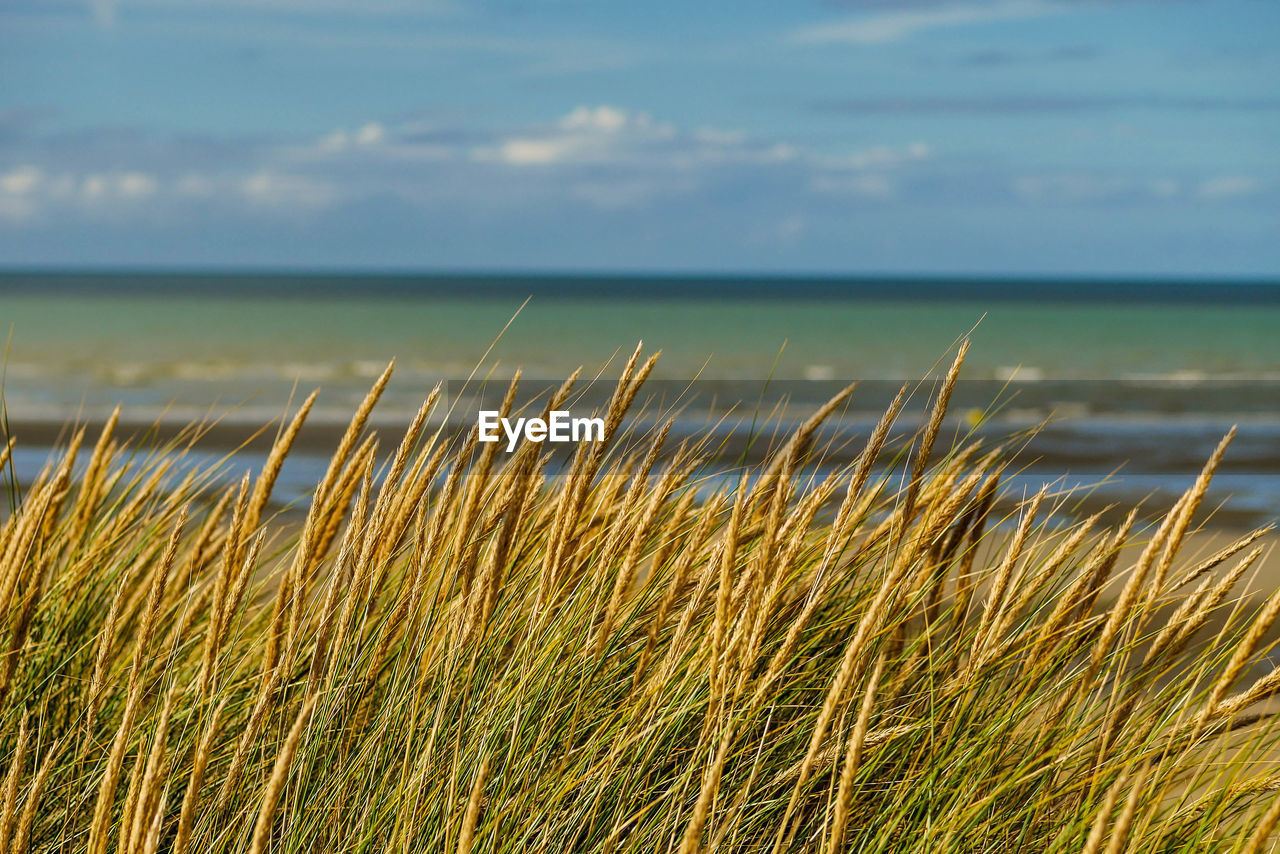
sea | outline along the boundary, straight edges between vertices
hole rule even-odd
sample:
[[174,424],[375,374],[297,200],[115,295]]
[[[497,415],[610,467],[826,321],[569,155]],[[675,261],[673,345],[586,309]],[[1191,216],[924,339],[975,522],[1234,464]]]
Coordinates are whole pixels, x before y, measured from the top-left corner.
[[[17,438],[16,473],[21,481],[38,473],[68,422],[100,423],[118,403],[125,425],[176,425],[200,419],[246,428],[270,423],[314,388],[322,390],[311,420],[322,427],[292,460],[281,485],[281,501],[304,501],[338,428],[392,359],[396,367],[375,423],[402,426],[436,383],[443,383],[450,416],[461,425],[519,369],[530,395],[582,368],[581,386],[600,392],[577,400],[583,408],[598,404],[637,343],[661,355],[641,403],[651,418],[675,417],[677,438],[719,429],[736,440],[718,445],[738,461],[771,445],[771,439],[851,381],[860,383],[832,420],[813,464],[819,468],[843,462],[904,382],[913,390],[904,425],[916,424],[962,338],[971,341],[944,440],[1018,436],[1019,464],[1008,488],[1023,492],[1049,480],[1079,491],[1100,507],[1166,501],[1188,486],[1219,439],[1234,426],[1238,431],[1210,497],[1213,524],[1264,525],[1280,517],[1280,282],[1211,281],[677,276],[96,272],[0,272],[0,334],[6,336],[3,395],[8,431]],[[193,453],[218,456],[237,440],[235,429],[222,429]],[[260,464],[256,445],[237,458],[242,465]]]

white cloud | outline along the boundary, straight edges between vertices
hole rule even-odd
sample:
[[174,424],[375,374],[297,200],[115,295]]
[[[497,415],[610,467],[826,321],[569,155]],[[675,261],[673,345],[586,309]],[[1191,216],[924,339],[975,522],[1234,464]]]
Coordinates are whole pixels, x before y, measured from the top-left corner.
[[95,165],[76,169],[61,161],[33,159],[0,172],[5,221],[25,220],[46,211],[64,215],[100,216],[106,212],[164,219],[193,214],[203,216],[310,216],[364,199],[392,197],[423,210],[445,204],[477,209],[563,202],[608,210],[632,208],[721,188],[768,187],[791,198],[815,192],[879,199],[894,197],[901,187],[897,174],[934,156],[925,142],[873,146],[845,154],[819,153],[783,140],[705,126],[682,128],[642,111],[606,104],[579,106],[554,119],[496,134],[475,128],[441,127],[418,118],[395,123],[369,119],[308,140],[267,144],[255,139],[212,166],[198,144],[191,160],[182,147],[138,145],[136,156],[114,149],[81,151],[77,162]]
[[45,180],[44,173],[40,168],[30,165],[22,165],[14,168],[0,175],[0,220],[16,224],[20,224],[34,218],[38,210],[36,194]]
[[[81,201],[92,204],[104,201],[135,201],[144,199],[156,193],[159,183],[154,175],[138,171],[124,171],[105,173],[91,173],[80,178],[78,195]],[[68,179],[74,187],[75,180],[68,175]]]
[[560,120],[560,126],[567,131],[577,131],[615,133],[624,128],[631,119],[626,111],[605,105],[593,108],[580,106]]
[[316,144],[316,150],[323,154],[332,154],[339,153],[346,150],[349,145],[349,137],[347,133],[344,129],[340,129],[321,138]]
[[360,145],[375,145],[381,143],[384,139],[386,135],[385,129],[382,124],[375,122],[370,122],[359,129],[356,134],[356,143]]
[[416,142],[412,138],[421,130],[419,121],[389,128],[379,121],[370,121],[351,131],[346,128],[338,128],[305,145],[280,147],[275,153],[281,159],[297,164],[313,164],[342,158],[367,156],[376,152],[377,156],[391,160],[437,160],[454,154],[437,144]]
[[160,185],[156,175],[136,170],[75,174],[71,172],[52,173],[36,165],[27,164],[18,166],[0,174],[0,218],[12,221],[30,220],[56,206],[74,206],[88,211],[105,202],[132,203],[139,202],[156,194]]
[[655,121],[650,114],[601,105],[595,107],[579,106],[558,121],[554,126],[539,133],[525,133],[499,141],[497,145],[478,146],[471,151],[472,158],[479,161],[498,161],[515,166],[545,165],[571,162],[582,163],[600,163],[616,161],[639,149],[673,140],[677,135],[675,127],[667,123]]
[[502,143],[499,153],[500,159],[509,164],[516,165],[533,165],[553,163],[563,159],[579,147],[576,141],[567,139],[513,139]]
[[823,161],[824,169],[814,176],[811,185],[815,191],[826,194],[845,195],[874,200],[886,200],[898,196],[898,184],[891,175],[911,164],[928,160],[933,156],[932,148],[924,142],[917,141],[898,147],[885,145],[873,146],[841,157],[827,158]]
[[50,173],[35,166],[20,166],[0,175],[0,218],[10,221],[29,220],[47,213],[75,211],[91,217],[104,215],[168,215],[194,200],[251,203],[255,208],[280,211],[315,211],[326,207],[338,199],[338,193],[329,183],[311,176],[297,175],[268,168],[238,175],[220,175],[189,171],[166,178],[141,170]]
[[1263,183],[1255,177],[1247,176],[1221,176],[1204,181],[1197,187],[1197,195],[1205,199],[1220,199],[1251,195],[1258,193],[1263,189]]
[[353,135],[344,128],[340,128],[320,138],[315,144],[315,150],[319,153],[325,155],[339,154],[348,150],[355,146],[370,146],[380,144],[386,138],[386,130],[380,122],[370,122],[359,128]]
[[117,177],[116,186],[119,193],[122,197],[132,199],[143,198],[151,195],[156,191],[157,181],[153,176],[138,172],[128,172]]
[[902,41],[922,32],[998,21],[1039,17],[1066,11],[1061,5],[1043,0],[1001,0],[993,3],[970,2],[857,16],[807,27],[793,32],[788,40],[795,44],[848,44],[863,45],[882,44]]
[[108,177],[98,174],[94,174],[85,177],[81,184],[81,195],[86,199],[92,201],[105,197],[108,192]]
[[553,124],[521,132],[470,148],[469,156],[475,162],[497,162],[516,167],[545,166],[597,166],[609,164],[667,172],[719,166],[780,164],[798,161],[804,156],[794,145],[780,141],[752,140],[742,131],[727,131],[706,127],[684,132],[671,123],[657,120],[650,114],[605,105],[595,107],[579,106]]
[[264,169],[246,178],[241,184],[241,192],[253,204],[279,208],[298,208],[306,210],[325,208],[335,201],[336,195],[334,188],[325,182],[305,176],[283,173],[268,169]]
[[22,165],[0,176],[0,191],[8,195],[27,195],[37,188],[44,178],[42,170],[35,166],[29,165]]

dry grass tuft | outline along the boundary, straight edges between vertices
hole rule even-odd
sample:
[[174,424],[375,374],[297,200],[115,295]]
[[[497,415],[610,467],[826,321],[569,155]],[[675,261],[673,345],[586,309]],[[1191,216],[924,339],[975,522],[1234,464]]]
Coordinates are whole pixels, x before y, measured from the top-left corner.
[[368,425],[391,368],[359,407],[300,521],[272,510],[273,487],[316,396],[285,421],[262,472],[239,480],[222,467],[192,470],[180,445],[143,452],[116,436],[117,414],[95,440],[76,431],[0,526],[0,852],[514,851],[693,852],[1265,851],[1279,820],[1274,719],[1264,703],[1280,689],[1280,670],[1264,669],[1280,595],[1258,604],[1238,586],[1262,554],[1251,535],[1197,565],[1179,557],[1227,441],[1164,519],[1072,518],[1069,501],[1042,492],[1012,510],[1001,494],[1005,450],[947,441],[946,407],[962,358],[943,377],[929,417],[907,445],[890,438],[906,389],[848,468],[820,467],[822,423],[858,391],[846,388],[757,467],[716,469],[697,437],[668,449],[670,424],[639,436],[627,419],[655,359],[635,350],[605,410],[607,443],[581,445],[561,470],[535,445],[511,453],[427,429],[435,392],[384,461]]

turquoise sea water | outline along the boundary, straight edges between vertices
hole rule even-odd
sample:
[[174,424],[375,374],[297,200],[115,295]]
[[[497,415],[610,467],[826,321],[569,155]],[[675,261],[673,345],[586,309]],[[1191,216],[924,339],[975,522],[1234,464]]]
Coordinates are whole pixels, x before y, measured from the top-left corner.
[[[957,338],[973,328],[966,378],[1003,379],[1017,371],[1024,379],[1280,378],[1280,302],[1254,303],[1010,300],[984,298],[916,299],[906,283],[899,298],[788,298],[786,282],[778,284],[775,297],[607,298],[607,290],[592,298],[558,296],[542,283],[510,279],[497,293],[461,284],[450,293],[416,297],[379,292],[379,280],[352,279],[340,296],[329,290],[316,297],[273,295],[270,278],[253,292],[219,293],[216,285],[195,289],[175,276],[142,293],[113,288],[113,279],[94,291],[39,284],[17,289],[0,277],[0,324],[11,329],[9,405],[16,413],[31,405],[105,404],[119,397],[141,403],[223,401],[273,390],[280,381],[362,386],[393,357],[413,378],[467,375],[494,345],[485,366],[498,363],[500,373],[521,365],[527,374],[556,378],[581,365],[592,372],[640,340],[663,353],[656,376],[672,379],[708,378],[866,379],[920,377],[946,356]],[[717,294],[732,293],[732,281],[717,286]]]
[[917,379],[947,360],[957,339],[973,329],[964,378],[1000,383],[1014,376],[1041,397],[1030,416],[1064,415],[1042,446],[1046,460],[1101,469],[1115,456],[1130,461],[1132,488],[1152,488],[1142,477],[1184,476],[1194,468],[1226,427],[1243,423],[1236,492],[1260,519],[1280,513],[1280,299],[1274,286],[1212,288],[1154,283],[1079,286],[1029,283],[861,283],[724,280],[693,282],[496,277],[465,279],[145,276],[89,277],[0,275],[0,327],[12,330],[4,397],[13,423],[100,417],[119,401],[136,420],[190,418],[194,413],[236,407],[232,417],[264,421],[278,414],[293,389],[323,388],[317,418],[342,419],[392,357],[399,365],[381,412],[390,420],[411,412],[437,380],[459,381],[478,366],[504,377],[520,365],[529,377],[560,379],[576,367],[611,375],[638,341],[663,354],[654,379],[674,384],[728,380],[792,381],[795,390],[854,380]]

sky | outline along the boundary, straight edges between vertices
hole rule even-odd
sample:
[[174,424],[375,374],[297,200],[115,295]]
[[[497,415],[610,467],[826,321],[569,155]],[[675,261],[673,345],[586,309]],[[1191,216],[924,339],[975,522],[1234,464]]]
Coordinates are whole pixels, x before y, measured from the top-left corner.
[[42,267],[482,271],[556,271],[1193,277],[1280,277],[1280,4],[1274,0],[655,0],[643,3],[549,0],[0,0],[0,268]]

